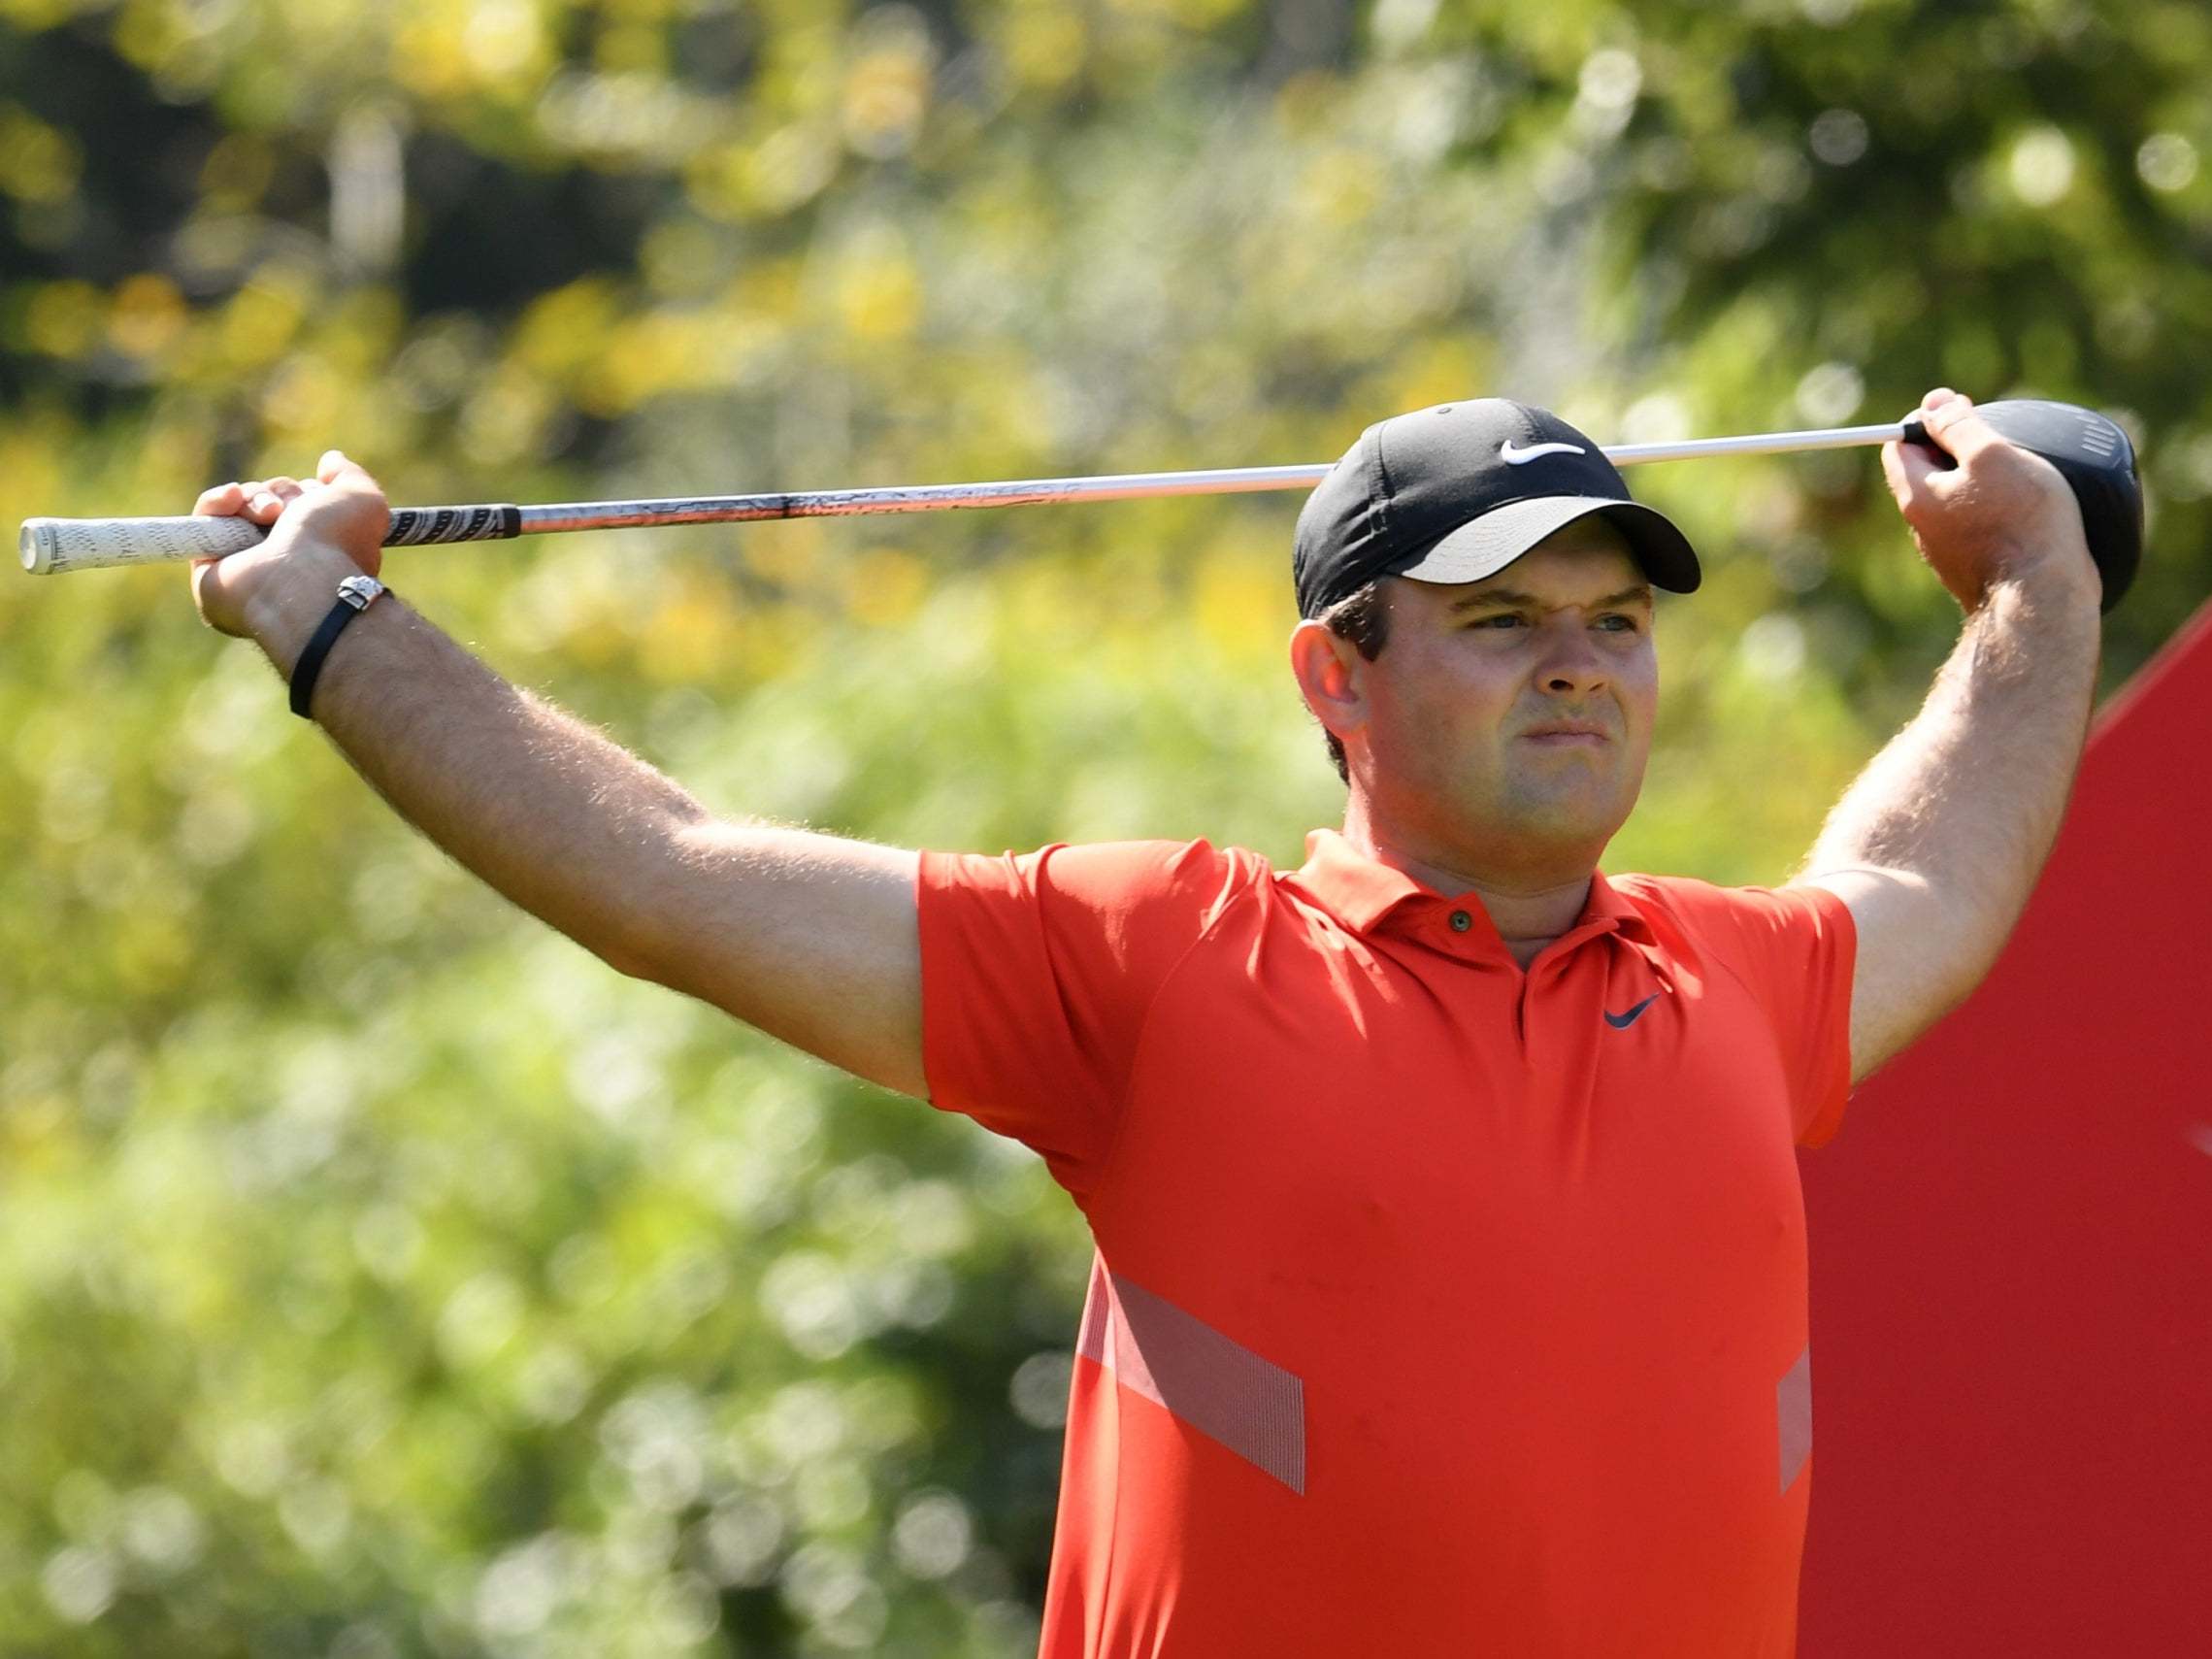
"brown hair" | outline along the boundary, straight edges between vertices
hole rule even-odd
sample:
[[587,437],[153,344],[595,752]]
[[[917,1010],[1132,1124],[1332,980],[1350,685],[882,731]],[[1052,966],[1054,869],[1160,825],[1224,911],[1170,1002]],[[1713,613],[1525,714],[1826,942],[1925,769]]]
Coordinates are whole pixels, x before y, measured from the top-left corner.
[[[1386,644],[1389,632],[1389,614],[1380,581],[1371,581],[1331,607],[1317,618],[1335,634],[1352,643],[1366,659],[1376,660]],[[1325,729],[1327,748],[1340,779],[1349,786],[1347,760],[1340,739]]]

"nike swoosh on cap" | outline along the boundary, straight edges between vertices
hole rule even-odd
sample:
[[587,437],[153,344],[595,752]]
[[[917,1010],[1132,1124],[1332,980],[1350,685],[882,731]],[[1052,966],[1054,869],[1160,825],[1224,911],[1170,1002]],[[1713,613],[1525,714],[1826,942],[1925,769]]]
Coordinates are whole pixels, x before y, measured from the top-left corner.
[[1658,998],[1658,993],[1653,993],[1622,1013],[1616,1014],[1604,1011],[1603,1016],[1607,1024],[1616,1030],[1625,1029],[1634,1023]]
[[1561,442],[1546,442],[1523,448],[1508,440],[1502,445],[1499,453],[1508,465],[1523,465],[1547,453],[1588,453],[1582,447]]

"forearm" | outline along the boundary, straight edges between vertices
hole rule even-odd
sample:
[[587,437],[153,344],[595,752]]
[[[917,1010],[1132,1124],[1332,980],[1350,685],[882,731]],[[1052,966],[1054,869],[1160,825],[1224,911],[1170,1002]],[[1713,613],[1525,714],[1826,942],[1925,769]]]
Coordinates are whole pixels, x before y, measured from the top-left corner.
[[2099,630],[2096,583],[2069,567],[1996,583],[1966,623],[1919,714],[1876,756],[1832,811],[1804,866],[1808,875],[1862,868],[1908,873],[1941,897],[1983,970],[2016,920],[2055,841],[2085,739],[2098,661]]
[[[326,660],[314,693],[313,715],[358,772],[415,827],[502,894],[625,971],[640,972],[660,915],[680,903],[677,835],[709,816],[686,792],[615,744],[498,676],[389,593],[350,623]],[[337,577],[351,568],[334,553],[313,560],[312,573],[273,587],[253,614],[253,635],[287,680],[302,644],[329,607]]]

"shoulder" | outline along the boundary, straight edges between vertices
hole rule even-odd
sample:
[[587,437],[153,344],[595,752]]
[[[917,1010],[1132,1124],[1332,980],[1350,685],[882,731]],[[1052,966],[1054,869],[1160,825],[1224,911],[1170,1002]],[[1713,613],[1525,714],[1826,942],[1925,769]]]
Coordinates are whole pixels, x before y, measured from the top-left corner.
[[1630,903],[1666,944],[1669,935],[1741,967],[1771,967],[1778,955],[1796,954],[1852,936],[1849,909],[1832,893],[1814,886],[1723,886],[1688,878],[1627,874],[1607,879],[1615,891]]
[[926,851],[921,854],[920,885],[924,894],[959,892],[1029,900],[1110,914],[1144,914],[1156,917],[1180,912],[1204,922],[1269,879],[1271,868],[1262,856],[1241,847],[1218,847],[1205,839],[1181,842],[1155,840],[1078,844],[1054,843],[1029,852],[986,854]]

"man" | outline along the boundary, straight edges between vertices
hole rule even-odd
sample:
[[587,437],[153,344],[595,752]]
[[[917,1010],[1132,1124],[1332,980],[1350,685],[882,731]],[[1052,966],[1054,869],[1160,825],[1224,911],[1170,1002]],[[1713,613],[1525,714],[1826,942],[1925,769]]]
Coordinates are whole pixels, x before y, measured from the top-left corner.
[[1292,667],[1347,777],[1347,814],[1294,874],[1204,842],[1047,848],[1022,858],[915,853],[710,815],[644,764],[496,677],[393,598],[334,605],[341,580],[376,570],[385,503],[368,476],[333,452],[315,481],[222,486],[199,507],[276,524],[264,547],[194,571],[207,620],[256,640],[354,765],[413,821],[497,887],[624,971],[682,989],[863,1077],[966,1113],[1035,1147],[1087,1213],[1098,1246],[1075,1369],[1044,1640],[1047,1655],[1782,1655],[1791,1652],[1811,1449],[1804,1222],[1794,1150],[1833,1135],[1850,1088],[1967,992],[1996,957],[2052,844],[2084,739],[2096,660],[2098,586],[2073,501],[2054,469],[1996,436],[1962,396],[1931,391],[1924,418],[1950,459],[1892,444],[1884,469],[1922,552],[1967,617],[1925,708],[1844,796],[1797,879],[1773,892],[1597,872],[1639,789],[1657,701],[1652,588],[1695,588],[1697,557],[1577,431],[1543,412],[1493,399],[1419,412],[1371,427],[1310,498],[1298,529]]

